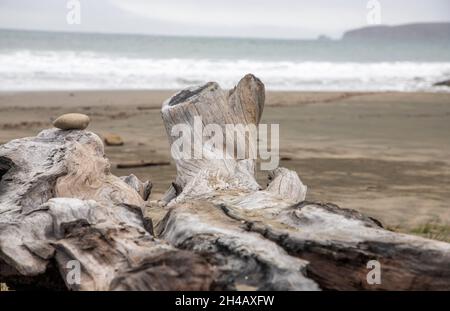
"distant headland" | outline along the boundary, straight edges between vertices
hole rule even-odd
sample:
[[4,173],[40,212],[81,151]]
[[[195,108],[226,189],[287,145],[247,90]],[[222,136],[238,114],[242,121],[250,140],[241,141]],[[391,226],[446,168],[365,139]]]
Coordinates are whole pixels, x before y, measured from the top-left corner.
[[450,23],[415,23],[413,24],[409,24],[393,26],[381,25],[360,28],[348,31],[343,34],[342,40],[375,41],[441,41],[444,43],[450,41]]

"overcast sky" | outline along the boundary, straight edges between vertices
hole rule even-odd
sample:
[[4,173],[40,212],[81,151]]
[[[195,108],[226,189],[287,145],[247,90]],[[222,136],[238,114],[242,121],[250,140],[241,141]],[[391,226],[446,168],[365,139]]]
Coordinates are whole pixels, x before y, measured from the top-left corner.
[[[367,26],[367,0],[238,0],[91,0],[81,0],[81,25],[68,25],[66,20],[68,0],[0,0],[0,28],[69,31],[78,31],[175,35],[215,36],[288,38],[314,38],[321,34],[339,38],[344,31],[353,28]],[[381,24],[398,24],[416,22],[435,22],[450,21],[450,0],[378,0],[381,5]]]

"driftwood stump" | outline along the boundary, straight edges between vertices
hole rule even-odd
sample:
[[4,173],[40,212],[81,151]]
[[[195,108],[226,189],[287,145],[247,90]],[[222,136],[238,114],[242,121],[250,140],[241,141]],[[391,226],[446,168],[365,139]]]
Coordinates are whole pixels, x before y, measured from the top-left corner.
[[[340,208],[336,205],[305,201],[306,187],[295,172],[280,167],[270,171],[268,187],[261,187],[255,180],[256,162],[252,155],[256,138],[254,132],[241,132],[250,146],[243,159],[218,146],[207,143],[201,145],[202,156],[191,158],[175,157],[177,177],[161,201],[147,201],[152,187],[151,182],[141,182],[133,175],[121,178],[111,175],[100,137],[88,131],[47,129],[35,137],[14,140],[0,147],[0,280],[17,289],[34,288],[83,290],[243,290],[393,289],[398,290],[427,289],[450,290],[450,244],[384,230],[380,223],[355,211]],[[177,139],[171,135],[174,127],[182,123],[191,128],[193,135],[204,135],[195,128],[195,117],[202,117],[202,130],[210,123],[224,130],[226,124],[259,125],[264,105],[264,85],[252,75],[246,75],[232,91],[223,91],[216,82],[181,91],[163,103],[162,116],[171,144]],[[368,261],[378,260],[381,270],[381,284],[367,283]],[[78,263],[80,270],[80,280],[75,282],[69,276]]]

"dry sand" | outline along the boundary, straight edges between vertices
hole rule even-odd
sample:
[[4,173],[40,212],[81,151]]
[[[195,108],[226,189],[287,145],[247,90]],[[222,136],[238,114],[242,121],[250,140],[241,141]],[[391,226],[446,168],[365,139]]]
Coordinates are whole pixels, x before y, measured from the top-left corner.
[[[306,199],[333,202],[343,207],[355,209],[378,219],[386,226],[401,231],[417,233],[450,241],[450,94],[412,93],[333,93],[267,92],[263,123],[280,123],[281,138],[280,143],[281,165],[297,171],[303,181],[310,188]],[[125,142],[124,146],[106,147],[106,153],[111,161],[114,174],[121,176],[133,173],[142,179],[150,179],[154,185],[153,198],[158,198],[163,193],[175,176],[175,165],[127,169],[116,169],[117,163],[140,160],[150,160],[163,161],[169,159],[169,148],[159,111],[162,101],[174,92],[168,91],[64,91],[50,92],[0,93],[0,144],[15,138],[35,135],[42,129],[50,127],[53,119],[66,112],[81,112],[89,115],[92,121],[88,129],[102,136],[107,133],[119,134]],[[265,184],[265,173],[259,173],[260,184]]]

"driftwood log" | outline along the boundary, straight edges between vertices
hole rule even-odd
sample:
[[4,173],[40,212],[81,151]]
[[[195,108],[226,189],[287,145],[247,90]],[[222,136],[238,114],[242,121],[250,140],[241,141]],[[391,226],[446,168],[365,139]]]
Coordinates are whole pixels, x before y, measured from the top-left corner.
[[[161,201],[150,201],[151,182],[142,182],[133,175],[121,178],[111,175],[101,139],[89,131],[46,129],[35,137],[14,140],[0,147],[0,281],[16,289],[36,288],[86,290],[310,290],[382,289],[403,290],[429,289],[450,290],[450,244],[384,230],[381,223],[352,210],[342,209],[335,205],[305,201],[306,187],[295,172],[281,167],[270,172],[267,187],[261,187],[255,180],[256,162],[249,153],[242,159],[218,146],[202,144],[202,158],[176,158],[177,177]],[[171,130],[179,123],[192,128],[194,135],[202,135],[194,127],[195,117],[202,117],[202,125],[215,124],[221,128],[228,124],[259,125],[264,105],[264,85],[252,75],[246,75],[232,91],[223,91],[216,82],[184,90],[167,99],[162,108],[162,116],[171,144],[175,140]],[[381,270],[381,284],[367,284],[368,264],[370,260],[378,260]],[[74,283],[68,276],[76,262],[80,268],[80,280]],[[254,133],[241,133],[251,145],[255,140]]]
[[[165,242],[154,238],[151,220],[143,217],[142,210],[144,203],[143,197],[148,196],[149,183],[141,184],[134,175],[121,179],[109,173],[109,163],[104,156],[103,143],[97,135],[84,131],[65,131],[53,129],[41,132],[37,137],[14,140],[0,148],[0,280],[6,282],[13,288],[36,288],[86,290],[151,289],[159,290],[170,289],[207,289],[212,281],[211,267],[206,260],[191,252],[179,250]],[[73,283],[67,280],[68,271],[73,268],[73,260],[77,260],[81,269],[80,282]]]

